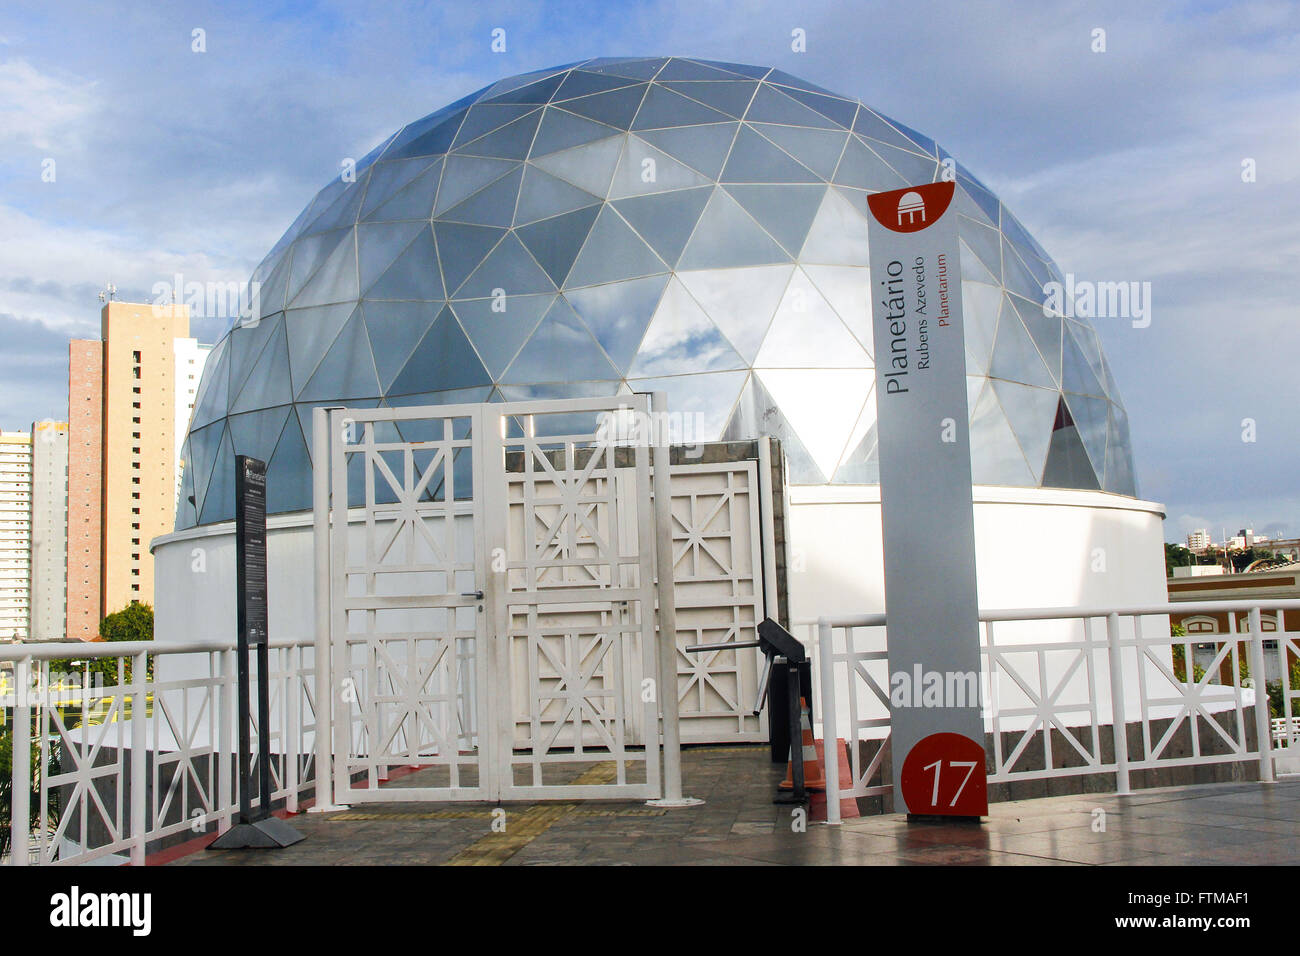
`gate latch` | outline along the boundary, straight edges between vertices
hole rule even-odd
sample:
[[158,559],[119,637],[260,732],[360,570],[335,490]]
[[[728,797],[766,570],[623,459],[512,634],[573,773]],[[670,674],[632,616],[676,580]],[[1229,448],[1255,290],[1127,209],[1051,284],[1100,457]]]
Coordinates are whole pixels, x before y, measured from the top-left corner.
[[484,596],[483,590],[478,590],[473,592],[462,592],[459,596],[466,597],[472,597],[478,600],[482,600]]

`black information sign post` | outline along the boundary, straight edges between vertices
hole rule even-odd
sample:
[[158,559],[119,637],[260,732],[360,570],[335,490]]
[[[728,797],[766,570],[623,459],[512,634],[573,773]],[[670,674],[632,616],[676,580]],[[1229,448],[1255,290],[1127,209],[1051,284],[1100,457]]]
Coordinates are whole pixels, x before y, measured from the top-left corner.
[[[288,823],[271,815],[269,680],[266,537],[266,462],[238,454],[235,460],[238,663],[238,727],[240,806],[239,822],[211,845],[217,849],[286,847],[305,838]],[[258,806],[252,807],[251,694],[250,649],[256,649],[258,697]]]

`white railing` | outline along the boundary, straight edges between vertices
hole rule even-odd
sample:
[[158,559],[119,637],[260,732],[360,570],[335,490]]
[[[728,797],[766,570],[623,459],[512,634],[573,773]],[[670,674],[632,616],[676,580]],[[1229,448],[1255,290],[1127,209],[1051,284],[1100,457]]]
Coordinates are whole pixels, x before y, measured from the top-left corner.
[[[1300,741],[1300,687],[1292,686],[1290,663],[1300,657],[1300,633],[1283,631],[1283,612],[1300,610],[1300,600],[1191,602],[1120,608],[1053,608],[981,612],[982,711],[991,743],[989,782],[995,784],[1089,774],[1112,774],[1118,793],[1130,793],[1132,772],[1223,763],[1258,762],[1260,780],[1272,781],[1276,752]],[[841,785],[837,760],[826,760],[827,792],[862,798],[892,791],[882,769],[889,731],[889,680],[884,613],[796,622],[797,633],[813,652],[815,693],[824,739],[846,739],[851,779]],[[1171,637],[1168,616],[1200,614],[1226,614],[1228,632]],[[1271,723],[1267,698],[1257,709],[1255,682],[1242,676],[1243,663],[1251,675],[1268,675],[1267,655],[1276,655],[1281,711]],[[1217,645],[1199,680],[1194,678],[1195,645]],[[828,799],[828,822],[839,822],[839,801]],[[1272,613],[1279,629],[1265,632],[1261,622],[1263,612]],[[1174,648],[1182,648],[1181,679],[1174,663]],[[862,741],[874,741],[874,754],[863,754]],[[1125,733],[1112,734],[1114,725],[1128,728]]]
[[[143,863],[151,843],[189,831],[196,835],[229,829],[240,805],[236,744],[236,653],[233,646],[219,642],[149,643],[25,644],[0,648],[0,699],[14,737],[11,776],[11,845],[8,863],[75,864],[97,861]],[[272,798],[296,813],[300,793],[315,782],[314,653],[311,639],[270,642],[270,733]],[[68,682],[51,675],[51,662],[70,658],[82,663],[101,658],[115,661],[119,683],[104,687],[86,679],[88,667]],[[148,674],[147,659],[152,659],[157,677]],[[33,785],[33,762],[40,777]],[[34,808],[39,825],[30,826]]]

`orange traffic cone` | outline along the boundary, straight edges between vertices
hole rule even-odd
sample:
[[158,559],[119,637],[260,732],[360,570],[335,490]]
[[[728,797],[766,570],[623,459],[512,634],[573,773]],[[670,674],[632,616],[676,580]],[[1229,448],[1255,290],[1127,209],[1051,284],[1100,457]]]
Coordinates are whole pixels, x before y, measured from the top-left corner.
[[[802,730],[802,756],[804,772],[804,785],[806,790],[825,791],[826,784],[822,768],[816,752],[810,713],[806,700],[801,697],[800,704],[804,726]],[[789,762],[786,777],[779,785],[779,790],[793,790],[793,765]]]

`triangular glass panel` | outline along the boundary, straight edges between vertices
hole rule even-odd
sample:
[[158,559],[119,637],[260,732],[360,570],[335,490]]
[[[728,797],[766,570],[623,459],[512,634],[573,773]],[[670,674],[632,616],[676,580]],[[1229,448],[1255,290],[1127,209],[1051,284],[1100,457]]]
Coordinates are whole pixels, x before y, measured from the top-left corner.
[[667,394],[668,424],[668,440],[674,445],[694,446],[719,440],[748,375],[747,371],[739,370],[646,379],[642,378],[630,379],[627,385],[636,393],[662,391]]
[[298,294],[290,300],[290,306],[295,308],[355,300],[358,295],[357,257],[354,230],[348,230],[347,234]]
[[1036,346],[1012,305],[1004,298],[988,372],[991,377],[1054,389],[1058,387],[1058,383],[1050,374]]
[[969,281],[962,281],[962,305],[968,372],[981,375],[987,374],[990,358],[995,340],[1003,295],[1000,287]]
[[444,307],[387,391],[394,395],[491,384],[491,377],[478,357],[451,309]]
[[538,110],[536,104],[510,104],[479,102],[470,108],[458,131],[452,147],[456,151],[461,151],[462,147],[517,120]]
[[939,171],[939,164],[934,156],[921,157],[910,151],[902,150],[883,144],[873,144],[871,149],[893,169],[897,172],[908,185],[928,184],[935,181]]
[[315,273],[317,269],[344,239],[350,237],[353,231],[347,229],[303,237],[295,242],[292,248],[292,266],[288,285],[287,300],[291,302]]
[[283,313],[277,313],[272,317],[255,323],[251,322],[236,323],[229,334],[230,348],[230,398],[238,395],[253,368],[276,331],[283,324]]
[[754,66],[717,61],[698,58],[692,58],[691,62],[702,64],[713,68],[725,73],[733,74],[744,78],[761,79],[769,75],[772,71],[767,67]]
[[581,70],[573,70],[564,80],[552,98],[553,103],[633,85],[636,81],[632,78]]
[[430,302],[383,301],[363,300],[361,309],[382,393],[387,394],[393,380],[410,357],[416,345],[443,309],[442,303]]
[[454,300],[451,305],[467,335],[494,381],[499,378],[555,300],[555,294],[515,296],[499,299]]
[[959,166],[957,181],[961,190],[965,191],[968,196],[988,220],[989,224],[996,228],[999,223],[999,201],[985,188],[971,177],[966,175]]
[[593,205],[601,199],[529,164],[525,168],[514,220],[516,224],[525,224],[548,218]]
[[999,380],[991,380],[991,384],[1032,472],[1035,486],[1040,483],[1060,398],[1056,390],[1040,389]]
[[[673,279],[668,285],[648,327],[644,327],[644,338],[628,352],[629,361],[633,351],[637,357],[626,374],[630,377],[665,376],[746,368],[747,365],[678,280]],[[736,387],[738,392],[741,382],[737,380]]]
[[731,417],[722,434],[721,441],[735,441],[769,436],[779,440],[788,465],[790,481],[797,484],[826,484],[826,477],[821,471],[775,401],[755,374],[751,374],[741,393]]
[[666,58],[597,58],[581,64],[583,69],[598,73],[629,77],[641,80],[647,80],[655,76],[666,62]]
[[225,416],[227,411],[229,375],[229,349],[231,338],[228,334],[213,349],[208,356],[196,395],[194,411],[191,422],[191,428],[198,428]]
[[612,127],[564,111],[551,106],[546,108],[529,155],[535,158],[609,137],[620,132]]
[[918,151],[918,147],[891,124],[865,106],[860,106],[853,123],[853,131],[858,134],[905,150]]
[[890,167],[869,147],[854,136],[849,136],[834,176],[834,183],[872,191],[885,191],[910,185],[897,172]]
[[877,413],[874,389],[864,405],[860,417],[846,446],[848,450],[842,458],[831,479],[831,484],[879,484],[879,472]]
[[223,431],[211,478],[205,491],[199,523],[208,524],[230,519],[234,517],[234,456],[228,431]]
[[[395,141],[384,155],[384,160],[393,160],[420,157],[430,157],[445,153],[451,145],[465,114],[465,110],[457,110],[419,135],[404,142]],[[399,141],[407,134],[405,129],[399,136]]]
[[201,510],[217,456],[220,442],[225,430],[225,421],[219,421],[211,425],[191,431],[188,437],[189,455],[186,468],[192,472],[196,509]]
[[1062,385],[1065,390],[1098,397],[1105,397],[1105,391],[1075,340],[1072,323],[1067,323],[1066,328],[1070,331],[1063,337],[1062,350]]
[[1041,305],[1032,303],[1013,295],[1007,296],[1038,348],[1039,353],[1043,358],[1054,381],[1059,384],[1061,380],[1062,368],[1062,318],[1045,315]]
[[507,92],[493,94],[484,98],[491,102],[502,103],[520,103],[543,104],[549,101],[568,73],[559,71],[530,84],[513,89]]
[[501,379],[502,383],[523,384],[547,382],[562,383],[589,380],[621,379],[620,374],[611,366],[590,332],[561,296],[551,308]]
[[502,294],[509,296],[548,293],[556,291],[555,285],[513,233],[508,233],[455,293],[456,298],[485,298]]
[[231,433],[234,453],[259,459],[265,463],[269,461],[292,405],[283,406],[232,416],[227,423]]
[[874,384],[874,372],[869,369],[768,369],[755,373],[776,402],[823,475],[831,475],[846,451],[848,442]]
[[868,227],[866,221],[837,190],[827,189],[799,256],[801,262],[837,265],[865,266],[869,264]]
[[766,124],[753,124],[755,129],[825,180],[832,180],[849,135],[843,131],[806,129]]
[[1052,433],[1041,482],[1042,487],[1054,487],[1089,490],[1099,490],[1100,486],[1074,424],[1055,429]]
[[792,185],[736,185],[727,186],[727,190],[754,219],[793,256],[798,255],[808,235],[812,222],[822,203],[827,188],[820,186]]
[[303,509],[306,504],[305,476],[310,474],[312,466],[297,415],[287,415],[267,466],[266,481],[266,506],[268,514],[281,513]]
[[668,268],[618,214],[612,207],[605,205],[588,235],[587,241],[574,264],[567,281],[568,285],[576,287],[666,272]]
[[975,254],[962,238],[960,252],[962,278],[995,286],[1001,286],[1000,277],[993,274]]
[[360,288],[366,290],[387,270],[421,230],[429,231],[429,223],[419,221],[400,221],[402,222],[364,223],[357,228],[359,262]]
[[671,267],[675,265],[712,191],[712,186],[632,197],[615,201],[613,205],[647,244]]
[[442,161],[437,161],[398,190],[365,217],[371,222],[402,220],[428,220],[432,213],[435,196],[439,188],[443,165]]
[[677,277],[746,362],[753,363],[773,316],[784,295],[794,268],[791,264],[753,268],[729,269],[714,269],[678,272]]
[[[439,266],[439,258],[433,235],[427,223],[421,223],[414,239],[397,257],[383,273],[363,294],[368,299],[439,300],[444,297],[442,278]],[[494,236],[500,234],[499,230],[490,230]],[[453,225],[446,229],[457,229]]]
[[696,269],[738,267],[787,262],[792,259],[725,190],[716,187],[701,216],[695,232],[683,253],[678,264],[681,269]]
[[527,156],[537,130],[542,111],[537,109],[498,130],[456,148],[456,154],[522,160]]
[[972,464],[972,477],[975,484],[1024,487],[1033,486],[1036,482],[994,391],[987,387],[971,410],[970,440]]
[[[996,231],[979,225],[972,220],[959,219],[960,238],[975,255],[983,266],[995,277],[1000,277],[1002,273],[999,237]],[[1001,284],[999,279],[995,279],[995,284]]]
[[235,395],[230,404],[230,413],[252,410],[290,403],[293,399],[289,369],[288,353],[284,323],[277,323],[269,341],[241,389]]
[[755,368],[872,368],[872,359],[847,329],[824,298],[801,269],[796,268],[753,364]]
[[677,93],[695,100],[736,119],[742,118],[758,86],[757,83],[733,78],[719,81],[693,82],[670,82],[662,84]]
[[1091,462],[1099,484],[1104,473],[1110,403],[1104,399],[1067,393],[1065,399],[1075,426]]
[[[1103,379],[1105,374],[1103,366],[1103,360],[1097,335],[1094,329],[1084,321],[1066,319],[1063,324],[1077,344],[1090,369],[1100,383]],[[1090,394],[1105,395],[1104,390]]]
[[740,124],[733,122],[727,123],[646,131],[640,134],[643,139],[714,181],[718,178],[735,138]]
[[834,128],[835,124],[824,115],[794,100],[784,92],[765,83],[761,83],[748,109],[746,119],[751,122],[763,122],[810,128]]
[[306,233],[311,233],[355,225],[366,187],[360,180],[349,182],[341,197],[324,213],[314,221]]
[[672,190],[688,188],[711,184],[703,176],[635,136],[628,136],[625,149],[609,189],[609,196],[611,200]]
[[633,86],[565,101],[563,106],[565,110],[624,131],[628,130],[640,104],[648,88],[648,84],[638,84]]
[[577,255],[584,242],[601,207],[597,205],[591,205],[576,211],[516,228],[515,233],[540,264],[555,285],[559,287],[563,285]]
[[490,250],[496,245],[507,232],[499,228],[435,221],[433,229],[436,236],[445,287],[448,293],[454,293],[474,269],[480,265]]
[[[438,190],[436,204],[432,206],[432,215],[436,216],[458,204],[490,183],[518,168],[518,163],[512,160],[470,156],[452,155],[447,158],[442,176],[441,185]],[[429,218],[430,213],[426,213],[424,218]]]
[[656,75],[657,82],[676,81],[702,81],[735,79],[735,75],[695,61],[676,57],[672,57]]
[[1110,410],[1109,433],[1108,437],[1105,479],[1105,489],[1109,492],[1137,497],[1138,493],[1135,473],[1130,446],[1127,416],[1122,408],[1112,404]]
[[632,130],[640,130],[724,122],[732,117],[726,114],[685,97],[656,83],[651,85],[632,123]]
[[197,522],[197,512],[195,506],[196,498],[194,488],[194,479],[190,448],[187,440],[183,445],[181,451],[181,461],[183,466],[181,487],[177,504],[177,510],[175,524],[175,530],[179,531],[193,527]]
[[646,333],[646,329],[660,302],[668,278],[665,274],[565,291],[565,297],[619,371],[626,374]]
[[291,379],[299,385],[305,384],[345,324],[358,308],[352,303],[342,303],[334,305],[289,310],[285,316]]
[[492,226],[509,227],[513,221],[523,170],[521,166],[440,215],[441,220]]
[[267,262],[256,271],[249,285],[256,283],[257,301],[262,317],[283,309],[285,300],[290,269],[290,257],[286,254],[278,259],[269,271],[269,276],[259,276]]
[[1045,298],[1043,284],[1035,279],[1009,244],[1003,238],[1002,247],[1003,275],[1004,285],[1009,291],[1014,292],[1028,299],[1042,303]]
[[726,183],[734,182],[747,183],[818,183],[818,176],[775,145],[761,136],[750,127],[742,124],[729,158],[719,181]]
[[295,398],[300,401],[339,401],[381,395],[365,324],[358,310],[347,322],[311,377]]
[[824,116],[837,125],[847,130],[852,128],[858,106],[856,102],[842,98],[795,88],[783,87],[781,92]]
[[804,271],[869,357],[874,349],[872,318],[872,292],[869,269],[865,267],[835,266],[809,264],[802,267]]
[[624,135],[618,135],[531,160],[533,164],[557,177],[601,198],[607,195],[610,182],[623,148]]

